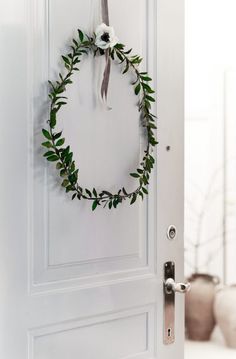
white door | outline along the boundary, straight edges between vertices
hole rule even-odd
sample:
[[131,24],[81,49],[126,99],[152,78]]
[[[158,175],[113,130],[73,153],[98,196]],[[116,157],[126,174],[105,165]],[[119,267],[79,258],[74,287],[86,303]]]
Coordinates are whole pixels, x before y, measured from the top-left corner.
[[[40,144],[42,140],[41,129],[45,124],[47,113],[47,79],[54,79],[61,66],[60,57],[78,27],[90,32],[96,18],[98,1],[70,0],[1,0],[0,25],[0,79],[0,151],[1,155],[0,204],[0,359],[116,359],[133,358],[183,359],[183,296],[177,296],[175,308],[175,342],[170,345],[163,345],[163,268],[165,261],[175,261],[177,281],[183,281],[183,43],[183,0],[109,0],[110,20],[120,40],[144,58],[144,66],[152,76],[157,91],[158,133],[157,164],[149,186],[149,198],[143,202],[138,200],[133,206],[126,204],[112,210],[99,208],[92,213],[90,203],[71,200],[57,184],[57,178],[52,166],[48,166],[42,155]],[[102,110],[94,101],[97,90],[95,79],[101,69],[90,56],[81,63],[81,70],[68,94],[70,101],[63,113],[62,127],[80,165],[82,182],[87,186],[111,189],[121,185],[133,185],[128,173],[138,164],[141,145],[138,116],[133,95],[129,85],[130,79],[121,76],[119,66],[112,67],[108,104],[112,107],[111,111]],[[166,231],[170,224],[177,226],[178,234],[173,241],[167,240]]]

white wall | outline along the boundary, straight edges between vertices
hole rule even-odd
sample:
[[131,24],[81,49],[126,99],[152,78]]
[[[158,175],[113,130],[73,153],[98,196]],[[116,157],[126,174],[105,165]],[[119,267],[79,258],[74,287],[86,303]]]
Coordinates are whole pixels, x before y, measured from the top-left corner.
[[[231,159],[236,156],[236,110],[236,77],[233,72],[236,67],[236,0],[186,0],[186,7],[186,140],[185,179],[186,183],[185,196],[185,232],[186,254],[186,273],[194,272],[196,247],[200,241],[198,264],[198,271],[205,271],[222,276],[225,271],[228,282],[236,282],[236,272],[234,273],[234,259],[231,254],[236,252],[236,160]],[[227,240],[227,250],[223,250],[223,239]],[[223,271],[225,254],[227,257],[227,268]],[[224,223],[224,213],[227,217]]]

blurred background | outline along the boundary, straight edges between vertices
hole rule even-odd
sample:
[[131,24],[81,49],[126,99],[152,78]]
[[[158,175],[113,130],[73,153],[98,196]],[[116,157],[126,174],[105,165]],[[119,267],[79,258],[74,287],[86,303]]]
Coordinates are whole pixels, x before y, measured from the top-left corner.
[[186,359],[195,359],[202,355],[212,358],[236,358],[236,287],[232,286],[236,283],[236,0],[186,0],[186,46],[185,71],[186,75],[185,158],[185,270],[186,276],[192,283],[192,290],[186,297],[186,347],[185,353]]

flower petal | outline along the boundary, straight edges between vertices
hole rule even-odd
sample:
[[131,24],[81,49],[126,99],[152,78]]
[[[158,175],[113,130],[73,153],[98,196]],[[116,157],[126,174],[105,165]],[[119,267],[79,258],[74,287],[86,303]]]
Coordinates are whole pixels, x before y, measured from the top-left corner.
[[107,28],[109,27],[104,23],[103,23],[99,25],[98,25],[95,31],[95,33],[96,35],[101,34],[105,32],[108,32]]
[[115,32],[113,27],[108,27],[107,33],[108,32],[110,36],[110,37],[114,37],[115,36]]
[[119,40],[116,36],[112,38],[110,42],[110,47],[114,47],[119,41]]
[[98,38],[95,42],[95,45],[100,48],[102,49],[106,49],[110,47],[110,42],[105,42],[99,39]]
[[[95,33],[96,34],[95,43],[96,46],[102,49],[108,49],[109,47],[113,47],[118,43],[118,39],[115,35],[114,27],[108,26],[104,23],[103,23],[98,26],[97,27]],[[107,33],[109,36],[109,41],[107,42],[102,40],[102,36]]]

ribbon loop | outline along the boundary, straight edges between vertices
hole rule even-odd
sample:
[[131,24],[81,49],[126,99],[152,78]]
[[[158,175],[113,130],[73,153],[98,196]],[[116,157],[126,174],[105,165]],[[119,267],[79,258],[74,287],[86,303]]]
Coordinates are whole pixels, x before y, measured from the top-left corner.
[[[103,79],[101,87],[101,96],[102,98],[105,102],[106,104],[107,99],[109,83],[110,78],[111,64],[111,60],[109,56],[109,50],[108,48],[105,52],[105,60],[106,62],[104,71],[103,75]],[[108,27],[109,25],[109,13],[108,0],[101,0],[102,16],[102,20]]]
[[108,0],[101,0],[102,14],[102,20],[108,27],[109,25],[109,15]]

